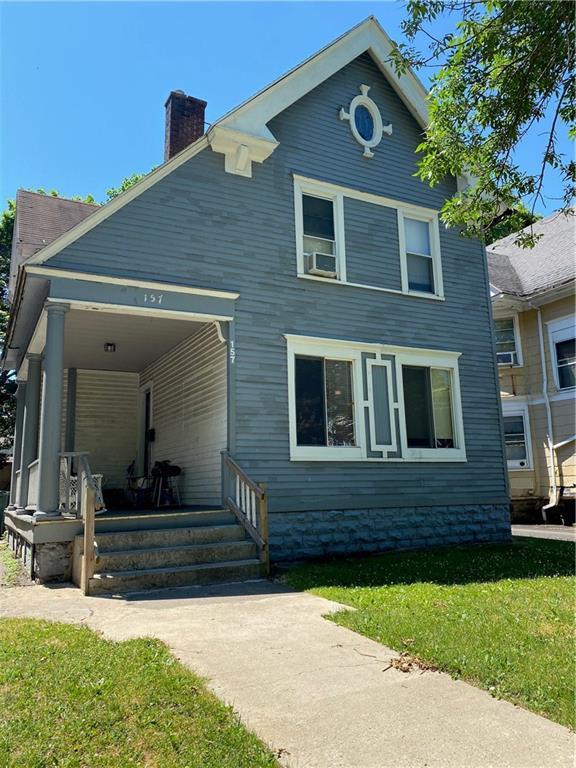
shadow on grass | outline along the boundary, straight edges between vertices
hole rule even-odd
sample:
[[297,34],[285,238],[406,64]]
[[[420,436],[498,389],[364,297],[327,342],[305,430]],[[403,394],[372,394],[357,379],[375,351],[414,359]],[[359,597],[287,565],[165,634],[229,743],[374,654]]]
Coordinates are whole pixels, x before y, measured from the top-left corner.
[[574,575],[574,546],[571,542],[530,539],[515,539],[511,544],[457,547],[420,551],[391,552],[380,555],[350,557],[311,562],[289,571],[284,578],[287,583],[296,588],[304,590],[322,587],[370,587],[400,584],[429,583],[448,585],[499,581],[505,579],[532,579],[536,578]]

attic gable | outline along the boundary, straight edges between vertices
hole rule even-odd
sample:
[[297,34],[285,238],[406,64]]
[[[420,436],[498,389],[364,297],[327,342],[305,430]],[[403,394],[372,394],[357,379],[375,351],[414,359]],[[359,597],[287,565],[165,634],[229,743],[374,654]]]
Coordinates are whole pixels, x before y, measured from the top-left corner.
[[207,137],[212,149],[225,155],[225,167],[228,172],[250,177],[252,173],[252,162],[263,162],[272,154],[279,144],[269,125],[271,120],[344,67],[363,54],[368,52],[422,129],[428,123],[427,92],[411,70],[399,76],[389,60],[394,44],[374,17],[370,17],[280,78],[216,122],[208,132]]

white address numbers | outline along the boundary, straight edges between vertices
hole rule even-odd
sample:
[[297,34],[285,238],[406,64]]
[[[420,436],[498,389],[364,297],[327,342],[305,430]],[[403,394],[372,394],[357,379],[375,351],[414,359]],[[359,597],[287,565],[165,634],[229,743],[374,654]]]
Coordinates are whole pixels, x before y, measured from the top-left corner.
[[144,293],[144,303],[155,304],[161,305],[163,300],[164,294],[160,293]]

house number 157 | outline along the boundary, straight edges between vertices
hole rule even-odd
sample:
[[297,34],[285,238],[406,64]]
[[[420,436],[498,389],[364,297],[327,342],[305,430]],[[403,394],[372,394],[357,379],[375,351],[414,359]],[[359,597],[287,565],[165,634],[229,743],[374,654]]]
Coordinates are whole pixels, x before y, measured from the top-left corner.
[[163,294],[151,293],[144,293],[144,303],[156,304],[161,305],[163,298]]

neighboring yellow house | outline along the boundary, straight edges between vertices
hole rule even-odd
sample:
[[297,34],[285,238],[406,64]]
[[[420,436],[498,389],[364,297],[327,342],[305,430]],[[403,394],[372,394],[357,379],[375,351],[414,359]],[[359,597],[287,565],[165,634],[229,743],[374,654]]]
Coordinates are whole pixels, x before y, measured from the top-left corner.
[[540,509],[545,520],[552,509],[562,505],[564,519],[573,519],[573,507],[576,494],[576,468],[575,451],[576,429],[575,401],[576,369],[575,336],[575,288],[576,218],[573,210],[571,215],[556,213],[532,225],[534,232],[542,236],[533,249],[523,249],[514,244],[515,235],[498,240],[487,248],[492,300],[511,499],[515,514],[527,509]]

